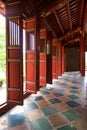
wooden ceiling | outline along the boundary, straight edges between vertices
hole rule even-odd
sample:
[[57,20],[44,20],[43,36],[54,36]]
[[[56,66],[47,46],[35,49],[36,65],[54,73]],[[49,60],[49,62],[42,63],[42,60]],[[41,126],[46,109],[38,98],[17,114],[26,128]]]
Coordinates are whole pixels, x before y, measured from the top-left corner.
[[62,45],[67,46],[78,45],[80,41],[81,29],[83,20],[84,8],[85,4],[85,0],[48,0],[44,2],[44,0],[40,0],[36,2],[36,0],[31,0],[34,6],[41,17],[45,23],[47,23],[51,29],[60,41],[61,41]]
[[[86,0],[23,0],[22,3],[23,1],[24,12],[23,12],[26,17],[28,18],[32,16],[38,15],[41,21],[41,25],[43,26],[44,25],[50,30],[53,32],[54,37],[57,37],[59,41],[60,41],[63,46],[67,46],[67,47],[75,45],[75,46],[79,45],[80,42],[81,30],[83,22],[83,18],[85,9],[85,6]],[[17,1],[19,0],[15,0],[13,1]],[[4,2],[6,1],[4,0],[3,0]]]

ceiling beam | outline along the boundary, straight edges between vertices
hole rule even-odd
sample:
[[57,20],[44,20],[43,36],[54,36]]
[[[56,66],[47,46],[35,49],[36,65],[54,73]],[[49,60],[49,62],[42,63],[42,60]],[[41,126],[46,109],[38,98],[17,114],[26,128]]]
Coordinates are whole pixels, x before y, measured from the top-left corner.
[[84,12],[83,14],[85,2],[85,0],[82,0],[81,2],[81,6],[80,15],[80,27],[82,23],[82,21]]
[[41,12],[41,16],[45,17],[45,15],[46,17],[48,13],[49,14],[53,12],[55,10],[62,8],[64,5],[65,7],[65,1],[64,1],[60,3],[58,3],[58,0],[55,2],[47,8]]
[[46,18],[41,18],[41,19],[45,25],[49,28],[50,32],[51,30],[53,34],[56,38],[57,36],[55,32],[47,22],[45,19]]
[[64,31],[59,19],[57,15],[56,11],[53,11],[54,14],[58,24],[63,34],[64,34]]
[[80,32],[81,31],[81,27],[77,27],[79,28],[76,28],[63,35],[63,36],[58,38],[59,41],[63,40],[64,38],[73,34],[73,33]]
[[65,43],[63,46],[65,46],[72,43],[76,43],[76,42],[80,41],[80,37],[75,38],[77,39],[73,39]]
[[72,30],[72,24],[71,13],[70,9],[69,0],[67,0],[66,3],[67,3],[68,13],[70,25],[70,29]]

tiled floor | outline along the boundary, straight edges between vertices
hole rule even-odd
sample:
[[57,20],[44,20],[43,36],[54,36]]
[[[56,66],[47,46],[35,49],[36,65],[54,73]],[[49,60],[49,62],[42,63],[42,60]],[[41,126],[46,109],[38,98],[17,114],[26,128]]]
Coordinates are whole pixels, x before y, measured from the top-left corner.
[[33,94],[24,100],[24,105],[22,106],[17,106],[4,115],[0,118],[0,130],[87,130],[87,87],[86,78],[81,77],[79,73],[80,72],[74,72],[72,73],[66,73],[61,76],[58,80],[54,80],[52,85],[47,85],[47,87],[45,87],[41,88],[39,92],[36,93],[38,94]]

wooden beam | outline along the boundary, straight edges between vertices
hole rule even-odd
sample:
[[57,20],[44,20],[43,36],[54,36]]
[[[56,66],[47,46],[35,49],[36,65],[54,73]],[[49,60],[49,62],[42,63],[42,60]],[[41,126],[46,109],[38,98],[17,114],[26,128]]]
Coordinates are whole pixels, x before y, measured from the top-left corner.
[[63,36],[58,38],[59,42],[60,41],[66,37],[71,35],[76,32],[80,32],[81,31],[81,27],[77,27],[79,28],[76,28],[63,35]]
[[66,3],[67,3],[68,13],[70,25],[70,29],[72,30],[72,24],[71,13],[70,9],[69,0],[67,0]]
[[85,2],[85,0],[82,0],[81,2],[81,6],[80,15],[80,27],[82,23],[82,21],[84,12],[83,14]]
[[55,32],[52,28],[47,22],[45,19],[46,18],[41,18],[41,19],[45,25],[49,28],[50,32],[51,30],[53,34],[56,38],[57,36]]
[[78,37],[78,38],[70,40],[71,41],[66,42],[63,46],[65,46],[69,44],[74,43],[80,41],[80,37]]
[[53,11],[54,14],[58,24],[63,34],[64,34],[64,31],[59,19],[55,11]]
[[62,8],[64,5],[65,7],[65,1],[64,1],[59,4],[58,1],[58,0],[55,2],[50,6],[46,9],[41,12],[41,16],[45,17],[49,14],[53,12],[55,10]]

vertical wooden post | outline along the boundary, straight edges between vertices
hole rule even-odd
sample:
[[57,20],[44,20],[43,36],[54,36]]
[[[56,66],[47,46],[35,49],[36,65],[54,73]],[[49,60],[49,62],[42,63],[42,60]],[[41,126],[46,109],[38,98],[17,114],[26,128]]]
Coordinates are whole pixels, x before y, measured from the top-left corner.
[[85,76],[85,36],[83,31],[82,33],[80,43],[80,71],[82,76]]
[[50,83],[51,85],[52,81],[52,34],[50,30],[48,33],[47,31],[47,56],[46,67],[47,65],[46,69],[46,73],[47,77],[46,76],[47,80],[46,78],[47,83]]
[[57,78],[58,74],[57,76],[58,72],[58,66],[57,62],[58,48],[58,40],[56,39],[52,39],[52,77],[53,79],[57,79],[58,77]]
[[62,49],[61,44],[62,43],[58,42],[58,55],[57,60],[58,66],[57,64],[58,68],[58,70],[57,73],[58,71],[57,77],[60,76],[61,76],[62,72]]
[[65,69],[65,57],[64,46],[62,46],[62,75],[64,73]]

